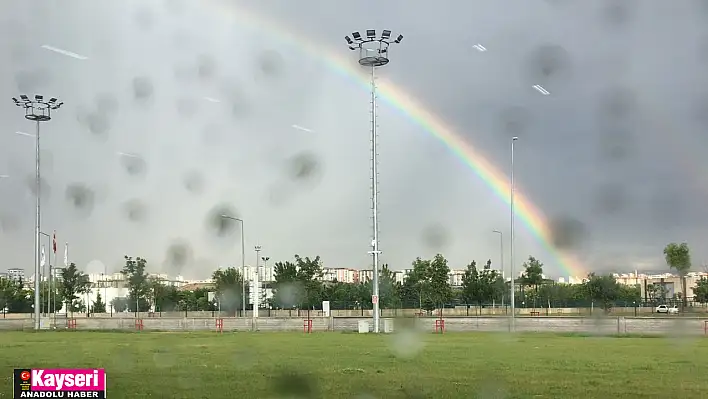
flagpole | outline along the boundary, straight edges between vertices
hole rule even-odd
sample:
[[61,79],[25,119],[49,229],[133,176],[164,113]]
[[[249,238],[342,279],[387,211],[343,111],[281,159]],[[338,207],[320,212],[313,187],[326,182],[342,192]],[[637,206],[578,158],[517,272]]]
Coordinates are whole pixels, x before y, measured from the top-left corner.
[[[64,264],[65,268],[67,268],[69,264],[68,257],[68,242],[65,242]],[[72,317],[73,315],[73,305],[74,304],[70,303],[67,305],[70,307],[72,307]],[[68,314],[69,309],[66,310],[68,316],[69,312]]]
[[[36,277],[40,279],[40,284],[43,277],[44,276],[46,276],[46,253],[44,245],[42,245],[41,248],[41,253],[40,264],[41,266],[40,275]],[[47,317],[46,311],[42,312],[43,316],[43,317]],[[43,302],[39,304],[43,305]],[[40,291],[41,289],[41,284],[40,286]],[[40,293],[41,295],[41,290]]]
[[50,251],[48,258],[49,261],[48,270],[49,273],[47,277],[47,316],[49,319],[49,323],[51,326],[51,276],[52,270],[51,257],[51,253]]
[[[53,304],[54,308],[50,307],[54,316],[53,324],[56,329],[56,313],[55,309],[56,305],[56,289],[52,289],[50,296],[51,300]],[[56,270],[56,231],[54,231],[53,234],[52,246],[52,250],[54,255],[54,264]],[[52,287],[53,275],[50,269],[50,288]]]

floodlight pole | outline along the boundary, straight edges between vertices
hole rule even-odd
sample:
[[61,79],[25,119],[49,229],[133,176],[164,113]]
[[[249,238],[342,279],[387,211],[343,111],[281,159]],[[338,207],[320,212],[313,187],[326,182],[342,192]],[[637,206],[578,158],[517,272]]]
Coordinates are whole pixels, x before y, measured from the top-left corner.
[[34,253],[35,263],[34,300],[34,329],[39,330],[41,326],[40,281],[41,265],[40,267],[41,257],[40,253],[41,229],[40,172],[40,122],[46,122],[51,120],[51,111],[59,109],[63,103],[58,103],[56,98],[52,98],[45,102],[43,95],[35,95],[35,99],[30,99],[28,96],[23,94],[19,100],[13,97],[12,99],[16,106],[23,108],[25,111],[25,119],[36,122],[35,153],[35,177],[36,203],[35,226],[35,249]]
[[510,328],[511,332],[515,332],[515,279],[514,256],[515,221],[514,198],[515,185],[514,176],[514,147],[515,143],[518,139],[518,137],[513,137],[511,143],[511,162],[510,185],[510,216],[511,220],[510,241],[510,272],[511,276],[510,285],[511,319]]
[[375,75],[375,68],[389,64],[389,46],[393,43],[399,44],[404,37],[400,35],[392,41],[390,30],[383,30],[380,36],[377,36],[375,30],[367,30],[365,38],[358,32],[352,32],[353,41],[349,36],[345,36],[349,49],[359,53],[359,64],[370,69],[371,85],[371,181],[372,240],[371,244],[372,250],[368,252],[373,258],[372,302],[373,306],[373,333],[380,333],[379,282],[379,256],[381,252],[379,247],[378,210],[378,151],[377,142],[378,136],[377,127],[377,95]]

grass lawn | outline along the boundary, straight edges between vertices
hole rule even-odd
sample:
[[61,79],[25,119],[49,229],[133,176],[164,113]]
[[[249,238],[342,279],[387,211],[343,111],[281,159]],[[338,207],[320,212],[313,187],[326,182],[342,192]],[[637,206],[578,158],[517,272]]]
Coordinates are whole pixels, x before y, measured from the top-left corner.
[[708,338],[630,338],[566,336],[450,333],[444,335],[422,334],[368,335],[348,333],[229,333],[75,332],[4,332],[0,333],[0,392],[0,397],[9,397],[11,390],[11,369],[18,367],[43,368],[106,368],[109,398],[272,398],[295,397],[341,398],[563,398],[708,398]]

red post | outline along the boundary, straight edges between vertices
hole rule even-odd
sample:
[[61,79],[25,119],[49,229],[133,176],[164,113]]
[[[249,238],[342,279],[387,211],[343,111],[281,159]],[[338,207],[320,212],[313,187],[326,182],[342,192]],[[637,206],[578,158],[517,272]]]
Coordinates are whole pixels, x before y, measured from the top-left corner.
[[308,333],[312,333],[312,331],[313,321],[310,319],[305,319],[303,322],[303,332],[307,334]]
[[223,318],[219,318],[217,319],[216,320],[216,331],[220,333],[224,332],[223,331]]
[[68,319],[67,325],[68,329],[76,329],[76,324],[77,326],[76,319],[74,318],[70,318],[72,319]]
[[143,325],[143,319],[136,319],[135,322],[135,329],[139,331],[142,331],[144,326]]
[[435,333],[444,333],[445,327],[445,320],[443,319],[436,319],[435,322]]

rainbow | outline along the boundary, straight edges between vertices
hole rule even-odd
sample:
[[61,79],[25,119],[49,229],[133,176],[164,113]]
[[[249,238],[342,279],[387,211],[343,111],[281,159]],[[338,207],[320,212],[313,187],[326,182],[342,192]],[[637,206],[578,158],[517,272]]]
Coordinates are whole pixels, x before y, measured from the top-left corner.
[[[383,79],[378,79],[379,97],[392,106],[446,146],[453,154],[469,167],[506,203],[510,203],[510,186],[508,177],[492,164],[476,149],[446,124],[443,120],[432,113],[401,88]],[[269,33],[287,44],[302,50],[315,58],[322,59],[330,69],[344,76],[355,78],[364,88],[369,89],[369,81],[355,62],[344,56],[346,48],[336,52],[322,47],[312,40],[285,27],[276,21],[271,20],[248,9],[223,0],[210,0],[202,3],[211,7],[221,15],[231,17],[244,26]],[[552,244],[551,228],[543,212],[535,206],[521,193],[515,191],[515,212],[545,249],[556,258],[561,268],[570,276],[585,276],[588,270],[572,255],[561,251]]]

